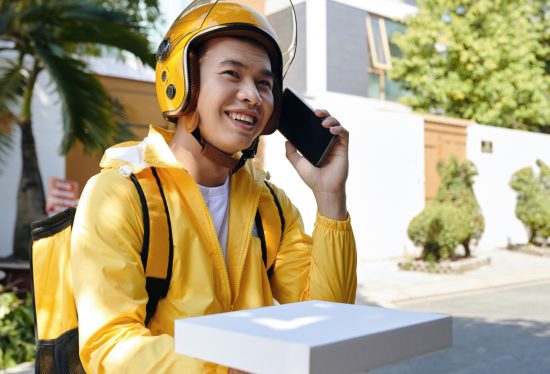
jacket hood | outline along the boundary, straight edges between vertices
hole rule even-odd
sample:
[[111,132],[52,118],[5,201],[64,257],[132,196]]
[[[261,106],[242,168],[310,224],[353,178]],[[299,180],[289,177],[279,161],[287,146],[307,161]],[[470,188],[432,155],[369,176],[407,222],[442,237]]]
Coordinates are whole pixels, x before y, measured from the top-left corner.
[[174,132],[150,125],[148,136],[141,141],[134,141],[124,142],[111,147],[106,150],[100,163],[100,167],[103,169],[117,168],[123,165],[127,165],[131,167],[135,173],[152,166],[159,167],[170,167],[182,169],[183,165],[177,161],[168,144],[174,136]]
[[[103,169],[116,169],[123,165],[131,166],[133,172],[137,173],[149,167],[155,167],[185,169],[183,165],[177,160],[168,145],[174,136],[175,132],[151,125],[150,124],[148,136],[141,141],[130,141],[121,143],[108,148],[105,152],[99,166]],[[263,170],[255,169],[250,159],[241,170],[252,175],[254,179],[260,182],[270,177]]]

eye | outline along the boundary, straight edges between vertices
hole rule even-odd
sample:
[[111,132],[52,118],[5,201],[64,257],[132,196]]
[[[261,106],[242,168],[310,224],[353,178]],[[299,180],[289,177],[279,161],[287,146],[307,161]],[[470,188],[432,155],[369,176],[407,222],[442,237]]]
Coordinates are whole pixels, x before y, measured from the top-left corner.
[[227,75],[231,77],[239,79],[238,78],[240,77],[238,73],[239,72],[237,72],[233,70],[227,70],[222,72],[222,75]]
[[257,83],[260,85],[267,87],[267,88],[272,89],[272,82],[268,80],[261,80]]

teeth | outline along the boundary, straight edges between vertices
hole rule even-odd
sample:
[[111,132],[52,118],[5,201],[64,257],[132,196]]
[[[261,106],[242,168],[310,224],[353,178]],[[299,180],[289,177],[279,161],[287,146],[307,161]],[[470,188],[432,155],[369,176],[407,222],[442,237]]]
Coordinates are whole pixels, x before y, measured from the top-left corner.
[[253,124],[254,120],[255,119],[251,116],[245,114],[237,113],[231,113],[231,118],[235,120],[237,120],[248,123]]

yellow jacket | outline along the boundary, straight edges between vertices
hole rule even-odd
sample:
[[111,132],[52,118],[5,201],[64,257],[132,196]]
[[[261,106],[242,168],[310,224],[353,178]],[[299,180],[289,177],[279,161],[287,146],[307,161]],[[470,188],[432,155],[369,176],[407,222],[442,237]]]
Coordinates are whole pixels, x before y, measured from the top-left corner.
[[[80,356],[86,371],[92,373],[227,373],[227,368],[174,353],[174,319],[273,305],[273,298],[282,304],[312,299],[351,303],[355,301],[356,283],[356,248],[350,221],[334,221],[318,215],[312,238],[305,234],[300,214],[281,190],[274,187],[281,204],[285,221],[284,235],[266,235],[266,240],[277,241],[267,256],[268,267],[274,264],[272,276],[268,278],[262,259],[260,240],[251,234],[257,206],[264,199],[274,200],[264,183],[265,173],[247,165],[230,178],[228,261],[226,266],[208,209],[194,180],[175,159],[167,144],[174,135],[170,132],[152,127],[147,138],[142,143],[128,142],[107,150],[101,164],[103,171],[89,180],[83,192],[74,221],[71,248],[71,266],[79,323]],[[120,173],[118,167],[126,163],[137,173],[149,166],[155,166],[163,183],[172,223],[174,249],[173,272],[168,294],[159,304],[149,326],[144,327],[146,297],[144,272],[140,257],[143,233],[141,204],[131,180]]]

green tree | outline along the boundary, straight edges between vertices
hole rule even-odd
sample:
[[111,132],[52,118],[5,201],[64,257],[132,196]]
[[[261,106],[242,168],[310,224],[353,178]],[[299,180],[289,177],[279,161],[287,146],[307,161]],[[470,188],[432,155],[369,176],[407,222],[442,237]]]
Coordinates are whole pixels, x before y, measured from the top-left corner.
[[546,245],[550,236],[550,167],[540,160],[537,160],[536,163],[540,170],[540,174],[536,175],[531,167],[525,167],[515,172],[512,176],[509,184],[513,190],[517,191],[517,199],[515,212],[517,217],[525,226],[528,232],[528,243],[534,245]]
[[417,110],[475,120],[479,123],[505,127],[550,132],[550,81],[548,60],[550,56],[549,44],[550,22],[547,0],[424,0],[418,2],[419,12],[406,20],[406,32],[395,39],[404,56],[396,60],[390,74],[391,78],[400,81],[404,88],[410,91],[410,96],[404,97],[403,102]]
[[63,137],[60,148],[61,154],[66,154],[76,141],[82,142],[86,151],[103,150],[120,135],[121,127],[117,126],[116,115],[120,108],[115,105],[101,84],[88,69],[87,65],[77,53],[83,45],[95,46],[100,45],[127,51],[152,66],[153,62],[148,41],[135,17],[90,0],[0,0],[0,134],[0,145],[5,144],[14,128],[18,127],[21,134],[22,170],[18,192],[17,213],[14,241],[14,257],[27,260],[30,241],[30,223],[45,217],[45,198],[38,165],[32,124],[31,102],[36,82],[40,74],[47,71],[59,96],[63,115]]
[[485,227],[482,213],[473,190],[474,178],[477,174],[477,169],[471,161],[459,162],[456,157],[452,156],[447,163],[438,162],[438,172],[441,177],[441,181],[435,196],[418,215],[413,218],[408,228],[409,238],[417,245],[422,246],[422,259],[430,261],[436,261],[454,256],[455,248],[461,244],[464,248],[466,258],[471,255],[471,243],[480,239]]

